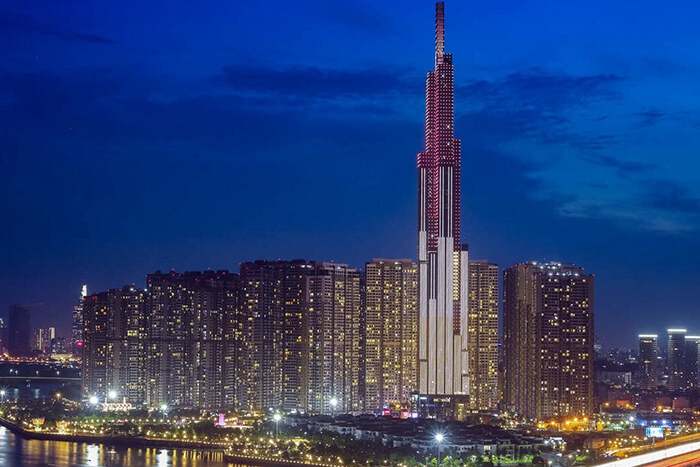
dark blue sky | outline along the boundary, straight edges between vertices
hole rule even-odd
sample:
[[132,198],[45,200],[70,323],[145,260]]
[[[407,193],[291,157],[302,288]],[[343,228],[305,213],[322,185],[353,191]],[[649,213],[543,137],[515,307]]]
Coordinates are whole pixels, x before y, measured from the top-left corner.
[[[33,311],[35,324],[56,324],[65,333],[82,282],[99,291],[133,282],[143,286],[146,273],[156,270],[238,269],[238,262],[267,258],[333,260],[361,268],[371,257],[416,257],[416,154],[423,146],[424,78],[433,63],[434,2],[341,0],[327,1],[166,2],[46,1],[5,2],[0,9],[0,225],[0,306],[4,311],[12,303],[45,302]],[[472,258],[486,258],[504,267],[529,259],[570,261],[596,274],[596,332],[609,345],[634,345],[637,332],[665,333],[666,327],[681,326],[700,334],[700,159],[700,30],[697,26],[700,5],[693,1],[505,1],[497,2],[447,1],[447,51],[453,53],[456,70],[456,134],[463,144],[463,241],[470,244]]]

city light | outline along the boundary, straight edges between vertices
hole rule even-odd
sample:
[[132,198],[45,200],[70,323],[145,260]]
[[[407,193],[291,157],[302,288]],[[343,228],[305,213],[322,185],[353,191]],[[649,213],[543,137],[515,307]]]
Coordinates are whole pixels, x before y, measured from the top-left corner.
[[437,456],[438,466],[442,465],[441,456],[441,446],[444,439],[444,435],[442,433],[438,433],[435,435],[435,439],[437,443]]
[[279,439],[279,422],[281,418],[281,416],[279,413],[275,413],[273,416],[273,420],[275,421],[276,425],[276,439]]

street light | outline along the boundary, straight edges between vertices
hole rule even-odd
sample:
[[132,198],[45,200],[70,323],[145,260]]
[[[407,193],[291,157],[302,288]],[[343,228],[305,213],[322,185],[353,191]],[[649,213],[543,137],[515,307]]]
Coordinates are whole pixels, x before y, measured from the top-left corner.
[[441,457],[441,446],[443,439],[444,441],[444,436],[442,433],[438,433],[435,435],[435,439],[437,443],[437,447],[438,457],[437,461],[438,463],[438,467],[442,466]]
[[332,397],[330,400],[331,410],[331,416],[335,417],[334,416],[335,414],[335,409],[338,403],[338,399],[336,397]]
[[113,389],[108,392],[108,398],[111,400],[115,400],[117,396],[117,394],[116,390],[113,390]]
[[4,403],[5,395],[6,395],[6,391],[3,389],[1,390],[0,391],[1,402]]
[[92,395],[89,399],[89,403],[92,408],[91,413],[91,415],[94,415],[95,411],[95,409],[99,401],[98,397],[96,395]]
[[279,439],[279,422],[281,418],[281,416],[279,413],[275,413],[273,416],[273,420],[275,421],[276,425],[276,439]]

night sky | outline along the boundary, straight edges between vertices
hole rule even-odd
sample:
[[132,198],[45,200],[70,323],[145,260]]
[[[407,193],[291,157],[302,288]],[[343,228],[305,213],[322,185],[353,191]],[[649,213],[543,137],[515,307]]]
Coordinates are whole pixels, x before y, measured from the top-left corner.
[[[416,257],[417,182],[416,153],[423,148],[424,79],[433,64],[434,2],[413,0],[251,1],[216,2],[79,0],[64,2],[27,0],[0,5],[0,317],[12,303],[45,303],[31,309],[35,325],[56,325],[67,336],[71,311],[85,282],[93,293],[132,283],[144,287],[146,273],[161,270],[229,269],[235,272],[242,261],[300,258],[341,262],[360,268],[373,257]],[[663,334],[676,325],[700,335],[700,29],[697,24],[700,7],[697,1],[446,1],[447,51],[454,54],[456,89],[456,134],[462,141],[462,235],[473,259],[488,259],[504,267],[532,259],[573,263],[596,275],[596,333],[606,346],[634,346],[638,332]]]

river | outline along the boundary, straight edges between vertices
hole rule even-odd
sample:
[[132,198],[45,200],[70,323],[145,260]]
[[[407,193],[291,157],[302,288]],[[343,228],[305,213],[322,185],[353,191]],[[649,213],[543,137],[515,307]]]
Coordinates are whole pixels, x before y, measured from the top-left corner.
[[60,441],[27,440],[15,435],[4,427],[0,427],[0,467],[46,467],[50,466],[63,467],[231,467],[247,467],[240,464],[230,464],[224,461],[221,453],[196,452],[178,449],[146,448],[133,448],[85,443],[75,443]]

